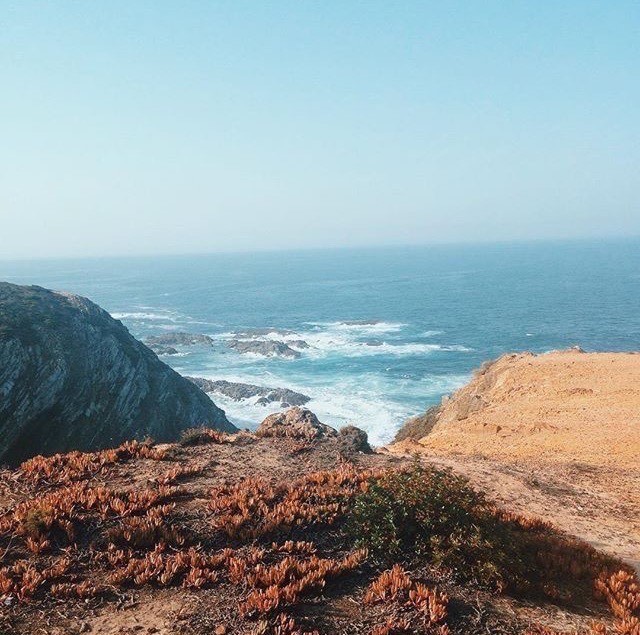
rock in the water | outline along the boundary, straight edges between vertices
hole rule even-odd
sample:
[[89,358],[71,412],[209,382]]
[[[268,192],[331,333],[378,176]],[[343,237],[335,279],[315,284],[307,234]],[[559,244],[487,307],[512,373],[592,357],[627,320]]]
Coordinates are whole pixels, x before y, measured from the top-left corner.
[[368,436],[365,431],[352,425],[350,425],[340,429],[338,433],[338,442],[341,449],[345,454],[356,453],[363,453],[367,454],[373,451],[368,441]]
[[304,340],[300,339],[295,339],[297,340],[288,340],[286,343],[291,347],[299,349],[309,349],[310,345]]
[[284,388],[271,388],[249,384],[225,381],[227,380],[210,380],[205,378],[195,377],[186,377],[205,392],[221,394],[230,398],[236,401],[258,397],[256,403],[262,405],[267,405],[273,402],[286,402],[290,405],[305,405],[311,398],[306,395]]
[[227,342],[227,345],[239,353],[250,353],[270,357],[282,357],[295,359],[301,356],[299,352],[293,349],[285,343],[280,341],[264,340],[239,340],[235,339]]
[[158,348],[162,348],[180,346],[214,346],[214,340],[209,336],[203,334],[179,332],[172,332],[148,337],[144,342],[147,346],[156,352]]
[[340,324],[347,326],[373,326],[381,323],[379,320],[349,320],[340,322]]
[[268,335],[274,334],[280,336],[285,336],[292,335],[293,331],[286,329],[263,327],[259,327],[255,328],[250,328],[233,332],[237,339],[256,338],[262,338]]
[[256,435],[262,437],[286,437],[300,439],[311,440],[324,437],[336,437],[337,433],[335,429],[320,422],[314,413],[306,409],[298,407],[294,407],[283,412],[270,415],[261,423],[256,432]]
[[74,449],[91,450],[114,446],[127,439],[151,437],[160,442],[175,440],[183,429],[205,425],[227,431],[236,431],[223,412],[205,394],[158,359],[156,355],[132,336],[124,326],[95,304],[82,297],[41,288],[0,283],[0,462],[16,462],[38,453],[46,454]]
[[171,355],[176,355],[180,353],[175,347],[169,346],[156,345],[149,347],[158,355],[166,356]]

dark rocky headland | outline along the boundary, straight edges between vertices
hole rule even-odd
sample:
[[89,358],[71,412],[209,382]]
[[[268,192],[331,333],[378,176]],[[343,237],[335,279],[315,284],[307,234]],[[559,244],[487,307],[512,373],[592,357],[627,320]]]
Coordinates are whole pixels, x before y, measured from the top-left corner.
[[230,432],[236,430],[222,411],[199,389],[159,360],[155,354],[132,336],[122,324],[86,298],[37,287],[0,283],[0,462],[15,462],[38,453],[49,454],[73,449],[94,450],[115,445],[128,439],[151,437],[158,441],[175,440],[183,430],[200,424]]

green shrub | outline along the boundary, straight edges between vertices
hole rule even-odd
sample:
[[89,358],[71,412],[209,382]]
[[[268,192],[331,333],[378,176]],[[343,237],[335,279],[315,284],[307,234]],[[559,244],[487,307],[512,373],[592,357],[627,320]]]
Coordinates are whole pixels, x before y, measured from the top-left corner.
[[389,472],[371,482],[368,490],[356,498],[347,522],[347,530],[359,547],[366,547],[375,563],[387,565],[399,561],[425,562],[452,570],[461,578],[474,579],[484,585],[502,589],[517,583],[523,578],[525,572],[514,535],[497,517],[492,507],[481,494],[472,489],[464,479],[448,471],[415,465],[409,470]]
[[51,525],[51,510],[46,510],[40,507],[35,507],[29,510],[21,524],[20,531],[23,535],[34,538],[45,535]]

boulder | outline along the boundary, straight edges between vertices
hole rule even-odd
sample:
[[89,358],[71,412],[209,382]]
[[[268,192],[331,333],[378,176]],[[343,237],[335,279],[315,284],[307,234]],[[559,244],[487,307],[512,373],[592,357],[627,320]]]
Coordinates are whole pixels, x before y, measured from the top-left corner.
[[156,345],[149,347],[159,356],[164,356],[177,355],[179,352],[175,347],[169,346]]
[[341,451],[346,454],[363,453],[368,454],[374,452],[369,444],[367,433],[363,430],[352,425],[348,425],[348,426],[341,428],[338,433],[338,443]]
[[304,340],[300,339],[295,339],[297,340],[289,340],[288,339],[287,344],[291,347],[299,349],[309,349],[310,345]]
[[337,430],[320,422],[314,413],[304,408],[294,407],[282,412],[273,414],[264,419],[256,431],[256,435],[260,437],[285,437],[298,439],[311,440],[326,437],[337,437]]

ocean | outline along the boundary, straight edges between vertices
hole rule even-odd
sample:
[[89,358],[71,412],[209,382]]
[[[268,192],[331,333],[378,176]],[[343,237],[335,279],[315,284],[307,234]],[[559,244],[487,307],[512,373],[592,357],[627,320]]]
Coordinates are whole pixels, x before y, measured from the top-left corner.
[[[208,334],[214,339],[214,347],[186,347],[161,359],[183,374],[292,389],[312,397],[307,405],[323,422],[336,426],[352,423],[367,430],[374,444],[389,441],[406,417],[420,413],[466,382],[479,364],[507,352],[526,350],[540,352],[578,345],[587,350],[640,350],[640,240],[545,242],[223,254],[152,257],[14,261],[0,261],[0,279],[20,284],[34,284],[87,296],[123,322],[138,339],[174,331]],[[308,345],[296,360],[232,351],[227,342],[245,329],[265,329],[264,338],[288,342],[304,340]],[[255,398],[237,401],[215,395],[214,400],[239,427],[254,427],[280,404],[260,405]]]

